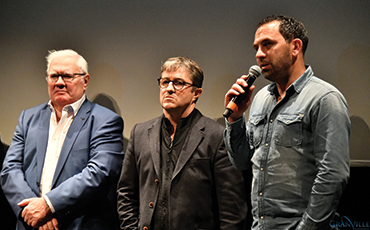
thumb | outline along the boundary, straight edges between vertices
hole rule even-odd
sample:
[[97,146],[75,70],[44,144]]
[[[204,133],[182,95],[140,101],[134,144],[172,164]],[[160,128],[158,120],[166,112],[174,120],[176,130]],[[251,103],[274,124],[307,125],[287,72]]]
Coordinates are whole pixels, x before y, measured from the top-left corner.
[[18,206],[23,207],[28,205],[30,201],[30,199],[25,199],[23,200],[17,204]]

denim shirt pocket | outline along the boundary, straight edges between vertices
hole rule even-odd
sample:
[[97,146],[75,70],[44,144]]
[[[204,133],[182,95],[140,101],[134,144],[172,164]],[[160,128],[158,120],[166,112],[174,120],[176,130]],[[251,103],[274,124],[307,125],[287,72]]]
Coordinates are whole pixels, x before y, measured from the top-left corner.
[[263,134],[264,125],[266,120],[266,115],[253,115],[249,120],[249,126],[250,124],[249,133],[249,137],[250,145],[256,148],[259,146],[262,140]]
[[303,128],[302,121],[304,116],[305,115],[301,113],[299,114],[281,114],[277,116],[277,122],[275,130],[274,139],[275,144],[280,146],[289,147],[298,146],[302,144],[303,132]]

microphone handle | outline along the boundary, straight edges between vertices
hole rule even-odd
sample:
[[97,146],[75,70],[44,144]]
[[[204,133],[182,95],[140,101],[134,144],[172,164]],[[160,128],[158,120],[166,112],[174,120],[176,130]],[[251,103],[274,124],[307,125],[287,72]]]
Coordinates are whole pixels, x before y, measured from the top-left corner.
[[234,111],[239,104],[246,98],[249,93],[249,89],[250,87],[256,79],[257,78],[253,75],[250,75],[246,81],[248,85],[247,87],[243,87],[243,90],[246,92],[237,96],[233,97],[227,106],[223,114],[223,115],[226,119],[230,117],[230,116]]

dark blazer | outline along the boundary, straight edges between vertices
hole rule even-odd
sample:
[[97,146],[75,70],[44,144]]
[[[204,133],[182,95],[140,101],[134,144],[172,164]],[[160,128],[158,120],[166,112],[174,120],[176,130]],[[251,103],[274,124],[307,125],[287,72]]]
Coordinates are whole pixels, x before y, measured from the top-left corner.
[[[49,198],[56,211],[55,215],[59,223],[61,229],[116,229],[118,225],[116,210],[116,186],[123,158],[123,121],[121,117],[109,110],[86,100],[81,107],[73,121],[66,136],[60,155],[53,180],[51,191],[46,194]],[[40,197],[40,183],[48,139],[49,127],[51,111],[47,103],[39,106],[23,111],[19,119],[13,139],[6,156],[1,174],[1,184],[5,194],[13,210],[18,218],[17,229],[28,229],[20,216],[22,209],[16,205],[25,198]]]
[[[246,203],[246,196],[241,172],[233,168],[229,161],[223,140],[224,127],[211,119],[203,116],[197,110],[201,117],[190,130],[178,159],[178,161],[173,173],[170,196],[170,229],[184,229],[188,230],[201,229],[217,229],[238,230],[245,229],[247,208]],[[159,188],[160,146],[161,116],[147,122],[135,125],[132,130],[126,153],[118,186],[118,211],[121,223],[121,229],[149,229],[157,203]]]

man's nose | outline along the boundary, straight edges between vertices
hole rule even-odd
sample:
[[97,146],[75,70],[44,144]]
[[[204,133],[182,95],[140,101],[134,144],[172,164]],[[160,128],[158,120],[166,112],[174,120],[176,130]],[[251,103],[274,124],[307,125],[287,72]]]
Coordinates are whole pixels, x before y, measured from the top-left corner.
[[257,60],[258,59],[266,57],[265,56],[265,52],[263,52],[263,50],[259,48],[256,50],[256,56],[255,54]]
[[[170,91],[174,91],[175,89],[173,81],[169,82],[169,83],[166,89],[166,90]],[[172,85],[170,88],[171,83]]]
[[56,82],[54,83],[57,84],[63,84],[64,86],[65,83],[62,77],[63,76],[58,76],[58,78]]

